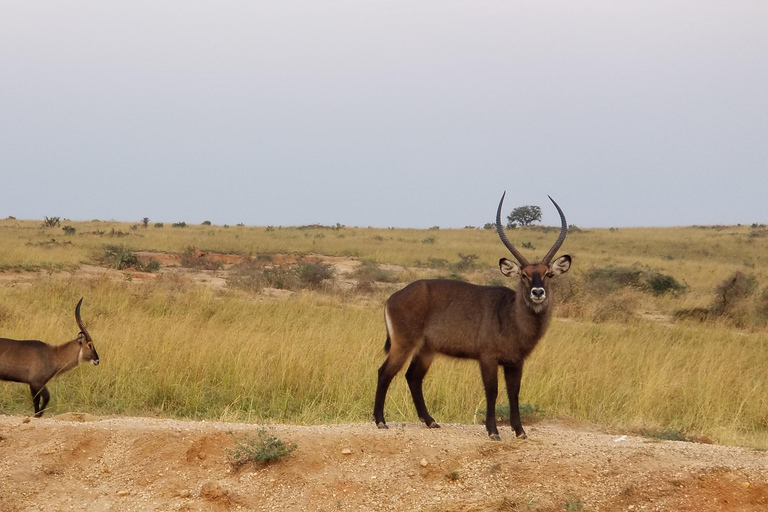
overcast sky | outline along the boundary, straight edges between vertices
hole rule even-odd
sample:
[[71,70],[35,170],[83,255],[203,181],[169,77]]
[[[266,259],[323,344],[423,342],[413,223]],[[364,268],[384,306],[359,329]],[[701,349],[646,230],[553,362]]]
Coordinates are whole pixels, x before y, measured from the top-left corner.
[[464,227],[493,221],[499,198],[506,189],[505,214],[520,205],[541,205],[545,224],[559,223],[547,194],[558,200],[570,223],[582,227],[609,227],[768,223],[768,3],[764,1],[417,1],[208,1],[52,2],[0,0],[0,218],[41,219],[47,215],[77,220],[151,221],[285,226],[314,223],[385,227]]

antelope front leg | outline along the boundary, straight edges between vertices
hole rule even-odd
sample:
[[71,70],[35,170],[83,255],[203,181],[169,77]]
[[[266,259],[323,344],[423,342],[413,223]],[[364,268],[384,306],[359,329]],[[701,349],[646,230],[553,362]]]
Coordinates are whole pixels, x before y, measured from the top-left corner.
[[522,375],[522,362],[518,365],[504,365],[504,371],[505,379],[508,395],[509,403],[510,421],[511,425],[515,432],[517,438],[526,439],[527,437],[521,423],[519,408],[519,393]]
[[496,402],[498,391],[498,363],[494,362],[489,363],[481,362],[480,364],[482,377],[486,396],[486,428],[490,438],[496,441],[500,441],[500,437],[498,431],[496,421]]

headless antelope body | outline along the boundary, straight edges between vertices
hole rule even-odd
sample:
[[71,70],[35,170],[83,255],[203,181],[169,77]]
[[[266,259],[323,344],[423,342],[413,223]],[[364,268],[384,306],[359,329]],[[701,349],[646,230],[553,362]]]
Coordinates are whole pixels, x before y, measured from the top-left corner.
[[405,375],[419,417],[430,428],[440,427],[425,406],[422,388],[423,380],[436,354],[478,360],[485,390],[487,409],[486,428],[491,439],[499,440],[495,411],[498,388],[498,367],[502,366],[508,394],[511,425],[517,437],[527,437],[521,423],[518,400],[524,361],[545,333],[551,319],[552,303],[549,280],[568,271],[572,259],[567,254],[551,261],[567,235],[566,219],[561,209],[551,197],[561,219],[561,234],[541,262],[529,263],[507,238],[501,224],[501,210],[504,198],[503,194],[497,210],[496,227],[501,240],[517,261],[502,258],[499,262],[500,270],[505,276],[518,279],[517,291],[501,286],[481,286],[453,280],[418,280],[390,296],[385,305],[387,336],[385,351],[388,355],[378,372],[378,380],[374,408],[374,420],[379,428],[387,428],[383,411],[387,390],[393,378],[410,358],[411,362]]
[[50,399],[50,395],[46,385],[52,378],[75,367],[81,362],[89,362],[93,365],[99,365],[99,357],[95,349],[91,338],[80,317],[81,298],[75,309],[75,315],[80,331],[76,338],[61,345],[53,346],[37,340],[17,340],[0,338],[0,380],[25,383],[29,385],[33,401],[35,417],[41,417]]

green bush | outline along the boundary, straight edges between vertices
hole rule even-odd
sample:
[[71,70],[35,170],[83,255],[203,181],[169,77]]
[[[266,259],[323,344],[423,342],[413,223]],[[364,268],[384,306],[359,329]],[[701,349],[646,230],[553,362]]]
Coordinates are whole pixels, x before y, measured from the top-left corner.
[[671,428],[666,428],[664,429],[642,429],[640,433],[642,436],[657,440],[672,441],[678,441],[691,442],[695,440],[691,437],[679,430]]
[[138,271],[153,272],[160,270],[161,266],[160,262],[152,258],[145,266],[131,249],[123,245],[108,245],[104,247],[104,251],[100,259],[101,263],[113,268],[120,270],[131,268]]
[[101,259],[102,263],[119,270],[127,268],[133,268],[137,269],[141,266],[138,257],[134,254],[132,250],[123,245],[108,245],[104,247],[104,251]]
[[678,282],[674,277],[655,271],[649,271],[645,277],[645,287],[650,290],[653,294],[658,296],[667,293],[677,293],[685,290],[686,286]]
[[60,217],[49,217],[45,216],[44,218],[43,227],[59,227],[60,225]]
[[268,434],[264,428],[258,430],[256,438],[251,437],[247,434],[238,437],[231,433],[236,445],[228,452],[228,460],[233,467],[238,468],[248,464],[264,465],[276,462],[287,457],[298,448],[298,444],[287,444],[278,438]]
[[460,261],[452,265],[453,270],[457,272],[464,272],[474,268],[477,266],[476,262],[479,257],[475,254],[471,254],[465,255],[461,253],[458,254]]
[[353,272],[351,276],[360,282],[364,281],[369,283],[376,282],[394,283],[398,281],[396,275],[392,272],[381,268],[377,263],[366,260]]
[[279,289],[292,290],[300,288],[299,281],[295,269],[288,267],[277,266],[275,267],[263,269],[261,276],[265,286]]
[[302,287],[314,289],[321,287],[325,281],[333,279],[334,275],[334,269],[329,263],[319,262],[300,262],[296,270],[299,281]]
[[633,287],[653,294],[658,296],[667,293],[677,293],[685,290],[686,286],[680,283],[673,277],[651,269],[637,265],[629,267],[612,265],[606,267],[590,269],[586,275],[591,289],[598,292],[609,293],[623,287]]

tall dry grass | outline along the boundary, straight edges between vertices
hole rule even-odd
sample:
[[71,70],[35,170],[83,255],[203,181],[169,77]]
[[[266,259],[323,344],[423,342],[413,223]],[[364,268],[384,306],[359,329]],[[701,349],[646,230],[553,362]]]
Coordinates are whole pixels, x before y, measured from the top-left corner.
[[[108,237],[84,233],[97,223],[77,224],[77,234],[60,238],[55,229],[5,221],[0,222],[0,265],[8,276],[23,268],[43,269],[30,284],[0,285],[0,336],[62,342],[77,334],[72,310],[79,297],[84,296],[83,313],[103,362],[99,367],[80,367],[51,381],[53,414],[73,409],[100,414],[154,415],[256,422],[315,423],[369,421],[385,335],[381,307],[384,291],[361,298],[335,292],[304,291],[278,301],[228,288],[220,290],[196,286],[183,278],[161,277],[149,284],[77,279],[48,271],[93,262]],[[565,415],[622,429],[671,428],[723,442],[768,448],[768,335],[762,326],[738,330],[724,321],[670,323],[668,314],[679,308],[710,305],[715,287],[736,270],[752,273],[763,288],[768,283],[763,266],[767,239],[746,226],[723,229],[597,230],[571,233],[563,250],[575,255],[576,265],[558,290],[561,300],[554,325],[526,364],[521,399],[555,415]],[[201,227],[146,229],[119,239],[135,249],[181,252],[188,246],[251,255],[274,252],[350,254],[372,261],[409,265],[437,260],[459,261],[458,253],[476,253],[478,267],[463,275],[479,283],[498,279],[495,260],[504,255],[495,233],[478,230],[277,229]],[[444,422],[473,422],[485,401],[476,363],[438,358],[426,380],[425,395],[434,416]],[[633,288],[596,293],[586,277],[590,269],[608,265],[639,265],[672,275],[688,287],[684,294],[655,296]],[[385,408],[389,421],[417,420],[403,376],[395,379]],[[27,389],[17,383],[0,383],[0,411],[29,414],[31,407]],[[530,242],[540,255],[552,241],[552,234],[543,230],[510,231],[514,243]],[[73,243],[60,245],[39,244],[53,238]]]

